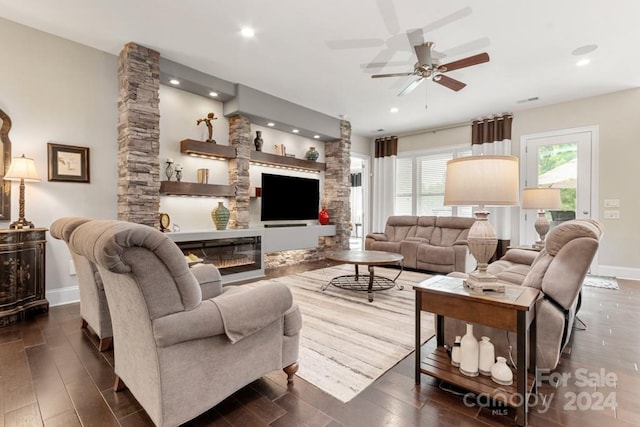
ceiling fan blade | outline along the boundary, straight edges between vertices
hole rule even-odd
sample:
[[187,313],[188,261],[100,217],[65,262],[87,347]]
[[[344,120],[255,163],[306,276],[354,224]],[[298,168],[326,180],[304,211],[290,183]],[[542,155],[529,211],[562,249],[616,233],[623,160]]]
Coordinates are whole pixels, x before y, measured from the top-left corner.
[[432,64],[431,51],[432,44],[434,43],[428,42],[421,45],[414,46],[419,65],[425,66],[431,68]]
[[445,75],[438,75],[439,79],[437,80],[434,79],[435,82],[457,92],[466,87],[466,84],[458,80],[449,77]]
[[416,46],[424,44],[424,40],[423,31],[422,29],[412,29],[414,30],[409,30],[407,31],[407,35],[410,45],[412,48]]
[[413,91],[416,87],[420,85],[420,84],[424,79],[423,77],[419,77],[419,78],[413,81],[397,95],[399,96],[403,96],[408,94]]
[[431,23],[422,28],[423,33],[428,33],[446,25],[470,15],[471,15],[472,11],[471,7],[466,7]]
[[381,39],[347,39],[345,40],[329,40],[325,41],[326,46],[331,49],[337,50],[342,49],[365,48],[375,47],[379,47],[385,44],[385,41]]
[[376,74],[371,76],[371,78],[377,78],[394,77],[409,76],[415,74],[412,72],[405,72],[403,73],[396,73],[380,74]]
[[467,67],[490,61],[489,55],[485,52],[482,53],[475,55],[445,64],[440,65],[437,69],[442,72],[450,71]]
[[360,68],[363,70],[370,70],[371,72],[387,67],[408,67],[412,65],[408,61],[391,61],[387,62],[373,62],[366,64],[360,64]]
[[377,0],[377,6],[385,24],[387,30],[389,34],[394,35],[400,31],[400,27],[396,11],[394,4],[392,0]]

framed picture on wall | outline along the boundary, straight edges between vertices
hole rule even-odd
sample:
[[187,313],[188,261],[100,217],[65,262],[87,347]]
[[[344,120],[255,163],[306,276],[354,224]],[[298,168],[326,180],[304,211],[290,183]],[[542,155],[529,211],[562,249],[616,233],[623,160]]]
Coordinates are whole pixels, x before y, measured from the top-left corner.
[[86,183],[90,183],[89,152],[89,148],[85,147],[48,143],[48,181],[54,181],[75,182]]

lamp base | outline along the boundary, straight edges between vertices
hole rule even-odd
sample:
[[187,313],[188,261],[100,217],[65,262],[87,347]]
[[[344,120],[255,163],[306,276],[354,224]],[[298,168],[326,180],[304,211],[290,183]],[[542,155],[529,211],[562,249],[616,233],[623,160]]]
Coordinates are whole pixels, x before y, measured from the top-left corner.
[[475,271],[468,274],[468,278],[465,282],[465,285],[471,290],[475,292],[505,292],[505,285],[498,281],[497,277],[484,271]]
[[29,221],[28,221],[24,218],[20,218],[16,221],[15,221],[9,225],[10,230],[11,229],[27,229],[35,228],[33,223]]

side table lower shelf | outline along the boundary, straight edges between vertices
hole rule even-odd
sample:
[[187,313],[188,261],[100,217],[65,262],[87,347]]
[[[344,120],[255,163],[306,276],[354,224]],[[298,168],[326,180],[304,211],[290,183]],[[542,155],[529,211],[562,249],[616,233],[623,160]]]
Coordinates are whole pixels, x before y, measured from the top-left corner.
[[[476,393],[489,396],[496,400],[512,406],[521,402],[517,390],[517,384],[515,374],[513,384],[508,386],[498,384],[492,381],[490,377],[481,375],[474,377],[469,377],[462,374],[457,367],[453,366],[447,353],[445,347],[437,347],[434,351],[421,360],[420,368],[422,373],[426,374],[438,379]],[[535,378],[533,374],[529,373],[527,383],[527,391],[530,393],[533,389]]]

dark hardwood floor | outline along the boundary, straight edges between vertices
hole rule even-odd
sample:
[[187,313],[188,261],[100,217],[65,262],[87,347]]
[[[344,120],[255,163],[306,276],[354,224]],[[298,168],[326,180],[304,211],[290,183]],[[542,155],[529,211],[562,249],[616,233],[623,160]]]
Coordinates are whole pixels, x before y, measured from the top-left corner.
[[[0,426],[151,426],[151,421],[128,391],[113,393],[113,351],[97,352],[97,337],[86,330],[82,330],[78,303],[51,308],[48,314],[37,315],[17,325],[0,329]],[[421,387],[414,386],[412,353],[349,403],[343,404],[298,377],[294,385],[287,387],[285,374],[281,371],[274,372],[242,389],[190,423],[194,426],[267,426],[279,427],[302,426],[461,426],[514,425],[514,410],[502,407],[483,407],[472,405],[476,400],[462,397],[458,390],[443,390],[446,386],[423,374]],[[556,389],[547,383],[539,388],[539,403],[530,411],[530,426],[625,426],[640,425],[640,355],[638,328],[640,321],[640,281],[619,280],[621,290],[584,288],[583,304],[579,316],[588,325],[585,331],[576,330],[557,371],[572,377]],[[271,275],[290,274],[292,269],[281,269]]]

